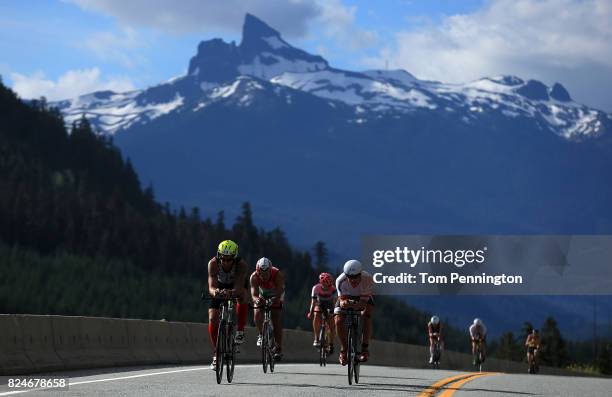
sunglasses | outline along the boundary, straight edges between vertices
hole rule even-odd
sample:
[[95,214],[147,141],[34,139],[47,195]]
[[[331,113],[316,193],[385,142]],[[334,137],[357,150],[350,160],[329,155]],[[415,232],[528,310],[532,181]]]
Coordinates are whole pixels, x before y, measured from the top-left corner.
[[351,279],[355,279],[361,276],[361,274],[357,274],[355,275],[347,275],[347,278]]
[[234,260],[234,258],[233,257],[225,256],[221,256],[220,259],[221,262],[230,262]]

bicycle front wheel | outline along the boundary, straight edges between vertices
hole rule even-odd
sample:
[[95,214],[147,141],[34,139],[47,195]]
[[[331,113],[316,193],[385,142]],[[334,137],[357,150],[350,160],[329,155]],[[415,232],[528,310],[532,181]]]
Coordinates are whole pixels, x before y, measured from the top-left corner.
[[225,341],[226,324],[225,320],[222,320],[218,327],[218,331],[216,347],[216,366],[215,370],[216,374],[216,380],[219,385],[222,380],[223,374],[224,360],[226,344]]
[[325,326],[322,324],[319,334],[319,341],[320,343],[319,348],[319,352],[320,366],[326,366],[327,347],[326,338],[326,333]]
[[268,359],[268,351],[267,353],[268,345],[268,338],[267,327],[268,323],[264,322],[262,329],[261,358],[264,373],[267,373]]
[[348,381],[349,385],[352,385],[353,379],[353,375],[355,359],[355,355],[353,339],[354,338],[352,326],[348,328],[347,342],[348,348],[347,354],[348,366]]
[[358,325],[356,323],[354,326],[355,328],[353,334],[353,349],[355,357],[354,358],[354,367],[353,371],[354,375],[354,380],[357,385],[359,383],[360,365],[359,357],[358,357],[360,353],[360,349],[358,349],[358,343],[361,343],[361,338],[356,337],[359,335]]

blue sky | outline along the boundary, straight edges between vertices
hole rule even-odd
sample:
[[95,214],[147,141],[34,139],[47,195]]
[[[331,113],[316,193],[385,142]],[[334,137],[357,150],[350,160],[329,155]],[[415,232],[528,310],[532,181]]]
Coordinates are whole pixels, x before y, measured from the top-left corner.
[[188,0],[173,3],[166,0],[67,0],[33,1],[0,1],[0,72],[4,81],[24,97],[46,96],[52,99],[66,98],[100,89],[126,90],[150,86],[184,73],[199,41],[215,37],[239,41],[243,15],[247,11],[257,15],[279,31],[293,45],[324,56],[333,66],[355,70],[384,67],[403,68],[421,78],[453,82],[463,82],[490,75],[513,74],[525,78],[536,78],[548,84],[561,81],[577,101],[612,112],[612,86],[608,77],[612,71],[612,49],[610,45],[612,12],[611,2],[604,0],[469,0],[459,1],[391,0],[376,2],[361,0],[227,0],[223,2]]

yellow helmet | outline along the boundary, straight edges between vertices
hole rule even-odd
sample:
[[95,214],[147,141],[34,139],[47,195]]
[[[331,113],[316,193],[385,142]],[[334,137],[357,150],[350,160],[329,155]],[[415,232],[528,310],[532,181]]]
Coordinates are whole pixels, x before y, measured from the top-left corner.
[[230,240],[225,240],[220,243],[218,247],[218,253],[217,251],[218,256],[228,256],[237,257],[238,253],[238,245],[234,242]]

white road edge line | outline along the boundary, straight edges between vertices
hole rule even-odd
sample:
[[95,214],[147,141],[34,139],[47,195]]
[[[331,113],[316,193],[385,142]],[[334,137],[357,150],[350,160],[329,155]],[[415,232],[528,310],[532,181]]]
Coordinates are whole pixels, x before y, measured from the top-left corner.
[[[69,382],[69,386],[85,384],[105,382],[145,377],[169,374],[174,373],[186,372],[204,370],[210,370],[209,365],[204,367],[189,368],[176,370],[157,372],[111,378],[97,379],[89,380],[85,381]],[[57,388],[52,389],[48,388],[32,388],[34,389],[12,391],[6,392],[1,392],[0,396],[4,396],[18,394],[26,393],[34,391],[49,390],[57,390]],[[245,364],[241,365],[237,365],[238,368],[243,367],[260,367],[262,364]],[[283,367],[290,366],[298,366],[304,364],[283,364]]]

